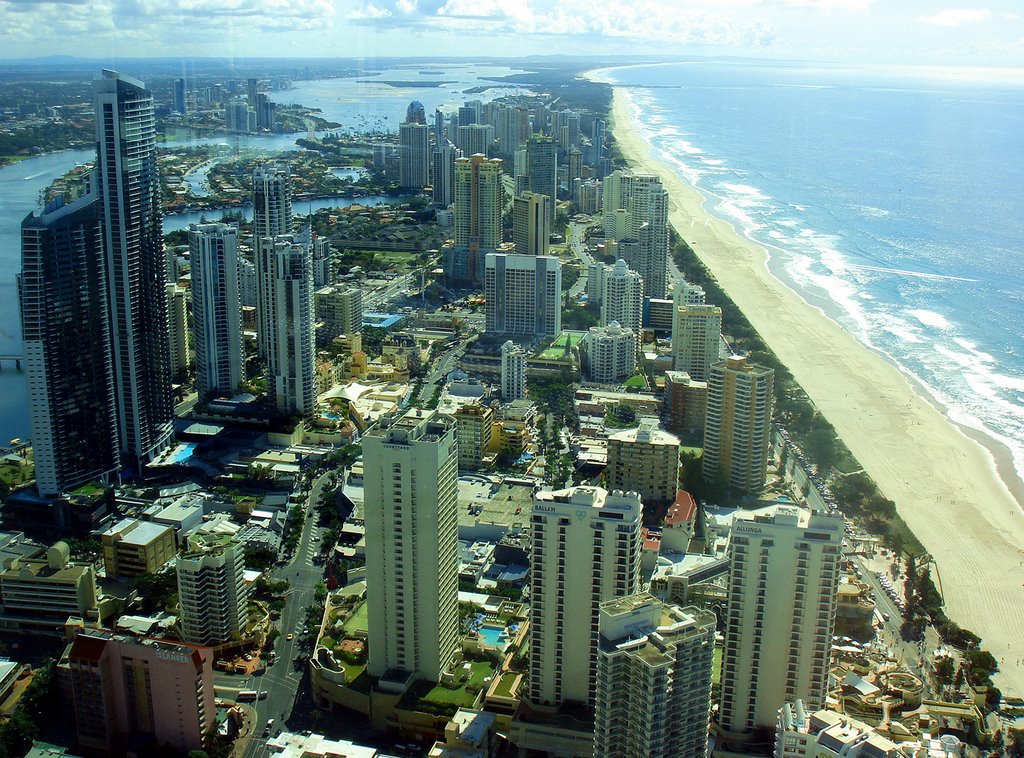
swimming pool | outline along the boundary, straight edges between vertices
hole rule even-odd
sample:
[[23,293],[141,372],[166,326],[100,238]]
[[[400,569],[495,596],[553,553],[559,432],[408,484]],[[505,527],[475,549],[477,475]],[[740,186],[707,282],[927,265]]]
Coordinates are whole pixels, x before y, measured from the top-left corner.
[[169,463],[175,464],[182,463],[191,458],[197,446],[197,443],[183,443],[174,453]]
[[508,636],[503,634],[504,628],[497,626],[485,624],[477,630],[483,642],[487,645],[503,649],[508,645]]

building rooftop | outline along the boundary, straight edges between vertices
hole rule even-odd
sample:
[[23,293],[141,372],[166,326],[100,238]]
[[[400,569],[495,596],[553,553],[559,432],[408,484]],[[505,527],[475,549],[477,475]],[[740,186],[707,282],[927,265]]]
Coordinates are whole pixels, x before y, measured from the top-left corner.
[[528,522],[533,503],[533,483],[514,483],[480,475],[461,476],[458,485],[458,521],[460,527],[470,527],[482,523],[490,523],[502,525],[524,524]]
[[117,537],[121,544],[144,547],[173,529],[169,526],[152,522],[141,521],[130,519],[124,519],[106,531],[102,535]]
[[639,427],[620,431],[609,435],[609,442],[614,441],[655,445],[673,445],[679,447],[680,439],[675,435],[649,424],[642,423]]
[[692,495],[684,490],[679,490],[674,501],[668,510],[665,519],[665,525],[674,525],[692,522],[696,514],[697,506],[695,501]]

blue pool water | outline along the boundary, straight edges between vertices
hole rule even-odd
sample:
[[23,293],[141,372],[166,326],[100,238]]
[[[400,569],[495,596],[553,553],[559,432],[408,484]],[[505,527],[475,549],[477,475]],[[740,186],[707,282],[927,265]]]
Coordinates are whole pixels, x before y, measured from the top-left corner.
[[479,627],[478,632],[483,640],[489,645],[497,647],[502,647],[506,644],[506,640],[498,640],[503,630],[501,628],[487,625]]
[[191,458],[197,446],[195,443],[185,443],[175,453],[170,462],[173,463],[182,463]]

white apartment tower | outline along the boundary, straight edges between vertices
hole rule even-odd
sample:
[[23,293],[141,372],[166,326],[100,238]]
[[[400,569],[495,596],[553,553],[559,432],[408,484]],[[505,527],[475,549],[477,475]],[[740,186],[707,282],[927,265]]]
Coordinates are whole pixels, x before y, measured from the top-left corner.
[[188,550],[175,558],[181,616],[181,628],[183,640],[191,644],[216,646],[240,638],[247,620],[248,591],[244,582],[244,552],[242,543],[226,535],[208,534],[189,538]]
[[722,664],[722,692],[719,725],[728,735],[740,739],[757,728],[774,729],[778,712],[785,703],[801,697],[812,710],[824,706],[844,528],[843,517],[789,505],[774,505],[737,514],[732,527],[729,545],[728,609],[725,621],[725,646]]
[[429,175],[431,156],[429,139],[430,127],[424,124],[406,122],[399,125],[400,187],[419,191],[429,184]]
[[606,239],[620,242],[619,256],[626,260],[632,269],[639,272],[644,280],[646,297],[664,298],[667,291],[667,269],[669,246],[668,223],[668,196],[659,178],[653,175],[638,175],[625,170],[617,170],[606,178],[603,189],[603,223]]
[[561,263],[556,257],[500,254],[490,254],[485,257],[484,288],[486,303],[486,331],[493,334],[517,335],[537,337],[556,336],[561,332]]
[[501,348],[501,396],[504,401],[511,401],[525,398],[526,392],[526,351],[515,343],[510,340],[504,343]]
[[296,243],[290,234],[271,239],[263,239],[258,247],[256,263],[259,281],[262,317],[260,321],[262,357],[267,375],[268,389],[275,401],[279,413],[310,415],[315,410],[316,400],[312,257],[310,245]]
[[375,678],[396,670],[420,680],[439,681],[443,672],[450,671],[459,647],[457,495],[458,459],[455,423],[433,411],[413,410],[386,420],[363,438],[368,624],[370,632],[368,673]]
[[633,330],[634,334],[639,337],[642,325],[643,311],[644,287],[643,279],[639,273],[630,269],[626,262],[620,259],[611,267],[606,267],[604,274],[600,279],[602,286],[602,293],[600,297],[601,309],[601,323],[607,325],[614,321],[626,328]]
[[516,253],[522,255],[547,255],[549,250],[550,230],[550,214],[548,210],[549,196],[527,191],[515,197],[513,211],[513,238]]
[[188,237],[190,250],[193,327],[197,392],[200,400],[216,393],[231,393],[238,387],[243,377],[240,286],[237,226],[222,223],[190,225]]
[[640,572],[642,505],[638,493],[610,492],[598,487],[582,486],[535,494],[531,519],[531,613],[528,699],[533,706],[556,707],[568,700],[595,705],[600,645],[600,602],[634,594],[639,590]]
[[432,198],[435,205],[446,208],[454,202],[455,164],[458,152],[454,145],[446,142],[437,144],[432,154]]
[[590,381],[601,384],[619,384],[631,375],[636,366],[636,352],[637,338],[633,330],[621,327],[618,322],[613,321],[607,326],[590,328],[583,341],[587,375]]
[[695,381],[708,381],[711,367],[719,361],[722,319],[722,309],[716,306],[703,304],[699,305],[684,304],[674,305],[672,330],[673,370],[686,372]]
[[258,246],[263,239],[291,233],[292,211],[290,173],[288,163],[269,163],[259,165],[254,169],[253,178],[254,191],[253,234],[254,246]]
[[594,755],[612,758],[705,758],[707,751],[716,620],[713,613],[695,608],[680,609],[645,593],[602,602],[600,609],[600,649],[598,660]]
[[774,398],[774,370],[749,363],[745,357],[733,356],[712,366],[709,376],[705,428],[703,467],[704,478],[711,483],[717,481],[738,492],[757,495],[763,489],[766,479]]
[[171,360],[170,364],[172,375],[177,379],[181,377],[187,372],[190,365],[190,344],[187,314],[189,307],[189,291],[175,283],[166,283],[166,291],[168,322],[168,337]]

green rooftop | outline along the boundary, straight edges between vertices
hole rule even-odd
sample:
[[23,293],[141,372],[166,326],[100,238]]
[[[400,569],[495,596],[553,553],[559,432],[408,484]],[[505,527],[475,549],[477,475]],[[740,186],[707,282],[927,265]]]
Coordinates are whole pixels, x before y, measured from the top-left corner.
[[558,358],[564,355],[567,343],[570,348],[578,346],[584,338],[587,333],[579,331],[563,331],[554,341],[551,345],[540,354],[540,357],[549,359]]

